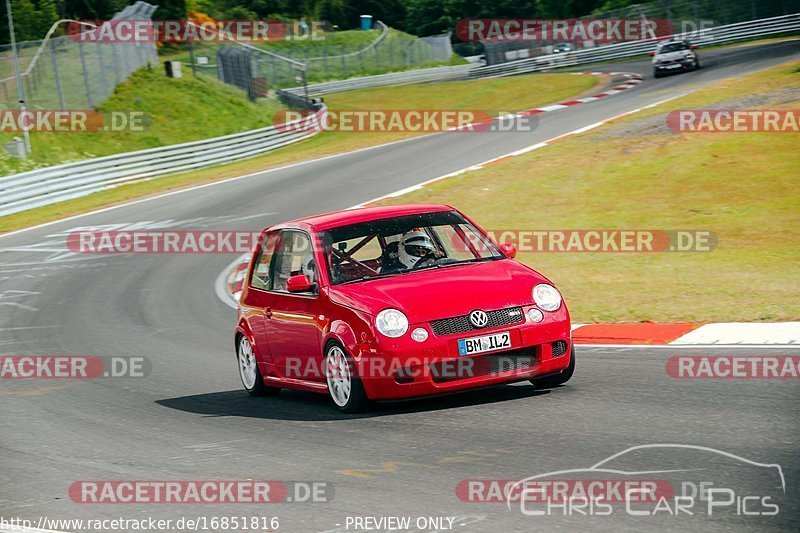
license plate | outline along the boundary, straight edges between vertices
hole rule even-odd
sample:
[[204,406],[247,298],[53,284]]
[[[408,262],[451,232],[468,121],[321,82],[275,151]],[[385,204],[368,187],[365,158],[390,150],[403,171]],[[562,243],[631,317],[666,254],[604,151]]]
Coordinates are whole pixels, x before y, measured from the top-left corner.
[[458,339],[458,345],[459,355],[463,356],[499,350],[506,349],[511,347],[510,335],[509,331],[500,333],[463,339]]
[[665,67],[668,69],[672,69],[679,68],[682,66],[678,64],[672,64],[674,65],[669,65]]

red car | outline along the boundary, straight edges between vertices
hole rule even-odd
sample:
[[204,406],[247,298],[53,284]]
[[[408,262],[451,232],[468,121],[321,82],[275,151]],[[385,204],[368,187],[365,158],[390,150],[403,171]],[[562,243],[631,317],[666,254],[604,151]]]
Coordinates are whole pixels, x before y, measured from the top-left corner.
[[544,276],[515,260],[516,250],[512,244],[498,245],[468,217],[448,205],[408,205],[365,208],[313,216],[273,226],[264,231],[250,264],[240,299],[235,342],[241,379],[250,395],[276,394],[282,387],[327,393],[342,412],[355,412],[366,409],[372,401],[416,397],[529,379],[536,387],[553,387],[569,380],[576,366],[568,312],[560,294]]

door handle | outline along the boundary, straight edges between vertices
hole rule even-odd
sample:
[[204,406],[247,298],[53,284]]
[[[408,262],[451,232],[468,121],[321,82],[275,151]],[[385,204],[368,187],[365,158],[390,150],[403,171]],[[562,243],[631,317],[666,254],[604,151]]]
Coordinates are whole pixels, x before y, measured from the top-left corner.
[[271,318],[272,314],[271,308],[265,308],[264,313],[266,318]]

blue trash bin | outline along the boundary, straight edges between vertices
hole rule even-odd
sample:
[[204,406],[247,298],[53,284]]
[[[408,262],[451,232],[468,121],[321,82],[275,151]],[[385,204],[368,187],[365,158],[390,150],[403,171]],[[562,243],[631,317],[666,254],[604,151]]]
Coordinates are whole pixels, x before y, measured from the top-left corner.
[[368,31],[372,29],[373,23],[373,17],[370,15],[361,15],[361,30],[364,31]]

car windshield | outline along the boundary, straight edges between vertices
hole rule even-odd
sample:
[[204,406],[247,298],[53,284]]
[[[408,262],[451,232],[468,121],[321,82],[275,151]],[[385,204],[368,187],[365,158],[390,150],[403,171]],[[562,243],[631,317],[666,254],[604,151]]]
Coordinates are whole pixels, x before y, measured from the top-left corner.
[[675,43],[671,43],[663,45],[662,46],[659,52],[661,54],[669,53],[678,51],[689,50],[690,48],[689,44],[684,42],[679,42]]
[[415,271],[481,261],[500,259],[504,257],[495,244],[455,210],[390,218],[330,229],[320,234],[327,261],[330,280],[334,285],[400,275]]

